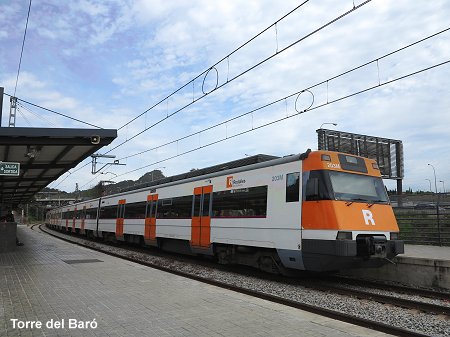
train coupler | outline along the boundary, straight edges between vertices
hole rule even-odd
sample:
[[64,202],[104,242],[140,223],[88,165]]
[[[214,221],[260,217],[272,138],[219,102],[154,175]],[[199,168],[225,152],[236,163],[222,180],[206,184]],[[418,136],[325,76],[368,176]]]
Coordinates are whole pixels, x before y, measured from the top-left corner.
[[357,245],[357,256],[368,258],[371,257],[386,258],[388,254],[387,249],[387,238],[383,235],[358,235],[356,239]]

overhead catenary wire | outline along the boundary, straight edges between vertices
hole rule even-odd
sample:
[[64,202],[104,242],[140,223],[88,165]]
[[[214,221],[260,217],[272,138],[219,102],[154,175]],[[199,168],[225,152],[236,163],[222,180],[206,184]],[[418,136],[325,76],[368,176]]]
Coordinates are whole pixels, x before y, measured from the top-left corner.
[[27,30],[29,19],[31,8],[31,6],[32,0],[30,0],[28,10],[26,22],[24,33],[21,50],[19,61],[15,85],[14,92],[14,96],[15,98],[17,88],[20,71],[23,53],[24,49],[25,41],[27,33]]
[[[380,60],[411,47],[450,30],[450,27],[449,27],[428,36],[385,54],[372,60],[348,70],[304,89],[269,103],[250,111],[191,134],[166,143],[119,159],[122,160],[143,154],[171,144],[177,143],[182,140],[212,129],[216,127],[250,114],[274,104],[285,101],[287,105],[287,99],[299,94],[310,90],[323,84],[327,84],[327,88],[330,81],[350,73],[351,72],[376,62],[378,65]],[[352,94],[333,100],[329,101],[327,89],[327,97],[326,103],[320,105],[312,108],[308,108],[304,111],[298,111],[298,113],[288,116],[279,120],[273,121],[261,126],[254,128],[252,124],[252,130],[248,130],[242,133],[243,134],[268,126],[299,115],[299,114],[325,106],[353,96],[376,88],[419,73],[448,63],[448,61],[442,63],[404,76],[384,83],[380,83],[379,80],[377,85]],[[120,174],[122,176],[153,165],[196,151],[202,148],[216,144],[235,137],[242,134],[237,134],[226,138],[185,152],[169,158],[146,165],[137,169]],[[79,171],[91,163],[89,162],[72,172],[69,172],[69,175],[78,171]],[[55,187],[59,186],[62,182],[61,180]],[[95,180],[95,176],[90,182]],[[67,175],[63,181],[68,177]]]
[[[102,127],[89,123],[73,117],[67,115],[41,106],[22,99],[18,98],[17,99],[18,102],[22,102],[30,105],[44,110],[58,115],[72,120],[76,121],[80,123],[94,127],[99,129],[103,129]],[[7,93],[5,93],[3,94],[9,97],[14,97],[14,96]]]
[[296,7],[284,15],[276,21],[270,25],[238,47],[221,59],[207,69],[202,72],[173,92],[159,101],[149,108],[129,121],[118,128],[120,130],[128,125],[140,117],[177,93],[181,90],[188,86],[196,80],[205,75],[212,69],[219,64],[228,58],[229,63],[229,57],[231,56],[267,31],[272,27],[289,16],[290,15],[299,9],[308,2],[311,0],[306,0]]
[[[105,152],[105,154],[109,153],[118,148],[124,145],[150,129],[158,125],[168,119],[177,114],[188,107],[199,101],[210,93],[219,89],[223,87],[237,79],[278,55],[291,48],[302,41],[324,29],[334,23],[345,17],[351,13],[357,10],[373,0],[367,0],[362,3],[356,6],[316,29],[297,40],[280,50],[233,77],[220,85],[217,86],[209,92],[176,110],[165,117],[159,120],[132,136]],[[158,103],[154,105],[151,109],[167,99],[163,99]],[[212,67],[207,70],[208,74]],[[177,91],[177,92],[186,86],[187,84]],[[191,84],[193,80],[187,83]],[[139,116],[140,118],[145,112]],[[223,60],[227,59],[225,57]],[[126,123],[123,127],[127,125]],[[272,27],[273,25],[269,26]]]
[[445,61],[419,70],[396,78],[390,80],[380,84],[375,85],[353,93],[330,101],[300,112],[284,117],[238,133],[198,147],[170,157],[160,160],[151,163],[129,171],[123,173],[116,176],[118,177],[126,175],[143,169],[148,167],[162,163],[176,158],[199,150],[225,141],[234,138],[241,136],[245,134],[249,133],[294,117],[309,111],[315,110],[323,107],[355,96],[375,89],[395,82],[418,74],[450,63],[450,59]]
[[88,185],[92,182],[97,179],[100,174],[101,174],[103,173],[99,171],[99,172],[96,173],[94,177],[83,185],[79,186],[82,188]]
[[[374,63],[376,63],[378,68],[379,61],[409,48],[430,39],[446,32],[450,30],[450,26],[435,33],[385,54],[372,60],[345,71],[339,74],[322,81],[296,92],[249,111],[213,125],[201,130],[182,137],[158,146],[119,158],[119,160],[122,160],[134,157],[175,143],[205,132],[212,129],[248,115],[268,107],[272,105],[288,99],[292,97],[297,96],[295,107],[296,111],[302,113],[297,108],[297,100],[302,93],[307,92],[313,97],[310,105],[306,110],[312,107],[314,100],[314,95],[311,90],[324,84],[327,84],[331,81]],[[380,85],[379,73],[378,71],[378,79],[377,81]],[[328,96],[327,101],[328,103]]]
[[32,126],[28,119],[25,115],[21,110],[19,107],[17,110],[22,117],[23,117],[25,121],[30,127]]
[[39,119],[43,120],[44,122],[49,124],[53,126],[57,126],[54,123],[43,116],[39,115],[28,108],[24,105],[19,102],[16,104],[25,110],[29,113],[33,115]]
[[[60,180],[58,184],[52,187],[49,186],[49,188],[51,188],[55,189],[63,183],[63,182],[73,173],[69,171],[66,177],[64,177],[61,181]],[[82,166],[84,167],[87,165]]]

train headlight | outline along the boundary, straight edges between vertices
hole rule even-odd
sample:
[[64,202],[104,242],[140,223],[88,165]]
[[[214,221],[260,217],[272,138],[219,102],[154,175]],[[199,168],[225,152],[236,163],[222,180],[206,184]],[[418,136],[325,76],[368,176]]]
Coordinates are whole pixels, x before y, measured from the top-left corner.
[[397,232],[391,232],[390,235],[390,240],[398,240],[399,238],[399,233]]
[[352,232],[338,231],[336,239],[339,240],[352,240]]

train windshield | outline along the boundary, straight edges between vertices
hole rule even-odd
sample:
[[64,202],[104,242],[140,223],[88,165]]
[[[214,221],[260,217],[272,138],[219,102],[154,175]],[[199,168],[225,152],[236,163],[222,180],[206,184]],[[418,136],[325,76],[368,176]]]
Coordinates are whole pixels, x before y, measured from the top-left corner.
[[378,202],[387,203],[388,199],[384,185],[381,178],[355,174],[345,173],[344,172],[328,171],[335,199],[338,200],[360,201]]
[[305,172],[304,187],[304,192],[305,200],[338,200],[358,202],[379,203],[388,203],[389,201],[384,185],[381,178],[351,173],[332,171],[327,171],[321,170],[319,171]]

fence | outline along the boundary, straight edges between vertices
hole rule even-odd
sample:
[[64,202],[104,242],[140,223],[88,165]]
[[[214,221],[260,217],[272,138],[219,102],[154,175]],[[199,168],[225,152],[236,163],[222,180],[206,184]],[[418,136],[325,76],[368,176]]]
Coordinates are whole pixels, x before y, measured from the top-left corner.
[[434,209],[421,210],[401,208],[394,208],[394,210],[400,230],[400,239],[404,240],[407,243],[414,244],[431,245],[450,246],[450,210],[448,209],[439,210],[439,212]]

